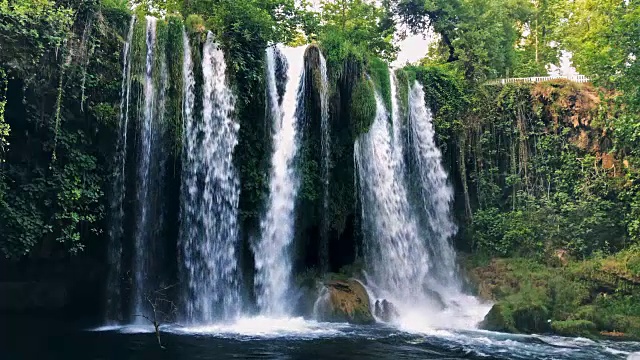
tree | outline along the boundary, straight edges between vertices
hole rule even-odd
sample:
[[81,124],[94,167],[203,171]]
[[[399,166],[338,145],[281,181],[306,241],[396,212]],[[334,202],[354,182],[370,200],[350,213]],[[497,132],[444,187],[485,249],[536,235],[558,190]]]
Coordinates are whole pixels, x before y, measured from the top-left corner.
[[137,314],[134,316],[142,317],[151,323],[154,327],[154,331],[159,347],[165,349],[162,343],[161,338],[160,327],[164,324],[174,322],[176,319],[178,309],[174,302],[171,299],[168,293],[169,290],[176,286],[174,283],[173,285],[165,286],[151,292],[144,294],[144,298],[149,306],[150,314]]
[[627,153],[640,157],[640,89],[637,85],[640,81],[640,63],[638,58],[640,54],[640,5],[637,1],[611,0],[602,1],[588,0],[580,0],[572,3],[570,9],[571,15],[563,28],[562,45],[573,52],[573,61],[579,71],[593,78],[595,83],[617,93],[613,114],[616,114],[608,125],[617,140],[617,147]]
[[518,77],[539,76],[545,73],[547,64],[557,64],[559,52],[560,29],[563,19],[567,17],[567,6],[568,2],[565,0],[534,0],[531,4],[531,8],[525,24],[526,34],[516,46],[517,52],[517,64],[514,70],[514,75]]
[[395,31],[395,24],[391,21],[390,14],[382,7],[364,0],[340,0],[338,1],[326,1],[322,2],[321,22],[319,38],[320,42],[327,51],[330,60],[340,61],[352,54],[361,59],[369,55],[377,56],[386,60],[391,60],[395,58],[397,50],[393,43],[393,38]]
[[408,29],[415,33],[422,33],[431,28],[440,36],[440,57],[443,62],[456,63],[464,72],[467,79],[477,82],[500,76],[505,76],[512,72],[516,62],[515,45],[520,38],[530,10],[530,5],[527,1],[515,0],[389,0],[388,5]]

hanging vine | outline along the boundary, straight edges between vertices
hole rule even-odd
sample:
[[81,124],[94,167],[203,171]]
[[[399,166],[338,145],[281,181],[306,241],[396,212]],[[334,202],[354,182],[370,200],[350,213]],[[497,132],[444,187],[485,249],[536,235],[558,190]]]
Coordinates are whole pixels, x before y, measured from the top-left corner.
[[4,156],[6,149],[8,145],[7,138],[9,134],[9,125],[5,122],[4,117],[6,102],[7,82],[8,84],[6,73],[4,69],[0,67],[0,163],[4,162]]
[[57,156],[57,148],[58,138],[61,120],[61,111],[63,99],[63,91],[64,93],[63,85],[65,77],[67,70],[70,65],[72,61],[72,52],[67,48],[68,39],[66,39],[63,44],[62,51],[63,56],[65,59],[61,66],[60,75],[58,84],[57,93],[55,112],[55,116],[54,139],[52,155],[51,160],[52,163],[55,163]]

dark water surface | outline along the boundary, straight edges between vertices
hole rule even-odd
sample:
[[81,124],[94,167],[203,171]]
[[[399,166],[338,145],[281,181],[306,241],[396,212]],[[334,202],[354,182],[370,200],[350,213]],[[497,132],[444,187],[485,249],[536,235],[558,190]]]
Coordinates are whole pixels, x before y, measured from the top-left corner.
[[380,325],[364,326],[319,323],[300,319],[246,319],[235,325],[186,328],[182,327],[165,327],[162,337],[166,350],[160,349],[150,326],[133,326],[96,329],[82,324],[44,318],[4,316],[0,335],[0,360],[43,359],[87,360],[94,359],[284,359],[502,359],[627,359],[630,353],[640,351],[640,343],[628,342],[593,341],[586,339],[549,336],[534,336],[512,335],[480,331],[431,330],[420,333],[411,333]]

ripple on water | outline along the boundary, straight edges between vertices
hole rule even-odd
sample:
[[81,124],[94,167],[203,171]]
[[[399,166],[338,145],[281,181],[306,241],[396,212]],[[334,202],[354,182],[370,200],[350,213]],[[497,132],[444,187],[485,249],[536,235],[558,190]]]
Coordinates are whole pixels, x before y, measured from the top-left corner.
[[[270,339],[277,338],[310,339],[353,335],[356,329],[351,325],[344,323],[325,323],[305,319],[301,317],[289,318],[273,318],[262,316],[239,318],[235,322],[200,325],[165,325],[161,327],[162,331],[178,335],[208,335],[225,338],[261,338]],[[88,330],[97,332],[106,331],[118,332],[127,334],[146,333],[155,332],[152,325],[109,325]]]
[[[584,338],[569,338],[554,336],[508,334],[480,330],[422,329],[418,332],[411,332],[384,324],[369,326],[361,326],[342,323],[326,323],[300,318],[273,318],[258,316],[241,318],[232,323],[227,323],[193,326],[168,325],[161,328],[163,332],[181,336],[207,337],[237,341],[265,340],[278,342],[285,341],[319,341],[317,346],[323,346],[323,339],[335,339],[331,341],[343,341],[337,339],[346,339],[350,343],[362,342],[363,347],[370,347],[372,342],[382,346],[399,347],[406,350],[406,346],[416,349],[439,349],[448,353],[504,359],[627,359],[640,360],[640,356],[631,357],[633,352],[640,350],[640,343],[629,342],[595,341]],[[153,326],[126,325],[124,326],[104,326],[90,331],[108,331],[128,334],[153,333]]]

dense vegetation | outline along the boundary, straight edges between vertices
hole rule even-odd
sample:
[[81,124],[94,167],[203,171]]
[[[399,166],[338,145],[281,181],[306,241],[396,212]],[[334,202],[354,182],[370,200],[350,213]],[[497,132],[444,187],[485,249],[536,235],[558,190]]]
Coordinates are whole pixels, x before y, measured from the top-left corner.
[[[316,43],[328,60],[330,83],[332,149],[329,215],[322,219],[320,159],[313,153],[318,137],[308,130],[301,152],[302,186],[297,217],[300,256],[297,271],[326,266],[316,257],[322,221],[328,223],[331,250],[329,268],[335,271],[355,261],[359,234],[354,184],[353,140],[369,128],[375,115],[375,90],[391,103],[387,62],[397,57],[397,36],[430,29],[436,39],[426,58],[397,72],[399,82],[422,82],[456,193],[455,212],[461,230],[455,242],[464,253],[482,295],[499,303],[491,315],[501,317],[502,331],[554,331],[564,334],[592,334],[619,331],[640,337],[640,310],[632,299],[640,297],[640,87],[640,42],[640,7],[636,1],[494,0],[385,0],[379,5],[363,0],[325,1],[319,9],[289,0],[178,0],[128,2],[124,0],[0,0],[0,250],[11,266],[50,261],[57,264],[88,258],[81,266],[104,270],[108,200],[120,102],[122,49],[131,16],[155,15],[166,18],[164,41],[175,44],[182,39],[177,31],[184,22],[196,54],[208,30],[220,40],[228,61],[241,127],[237,155],[242,187],[240,203],[246,246],[257,225],[266,192],[271,141],[264,101],[264,49],[274,43],[302,44]],[[557,62],[562,50],[571,50],[577,70],[593,79],[592,85],[559,81],[530,85],[486,85],[487,80],[504,77],[544,75],[547,64]],[[178,173],[181,144],[181,104],[173,104],[169,117],[174,151],[174,168]],[[179,64],[169,64],[172,78],[181,76]]]

